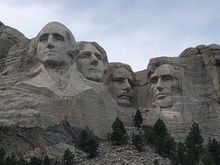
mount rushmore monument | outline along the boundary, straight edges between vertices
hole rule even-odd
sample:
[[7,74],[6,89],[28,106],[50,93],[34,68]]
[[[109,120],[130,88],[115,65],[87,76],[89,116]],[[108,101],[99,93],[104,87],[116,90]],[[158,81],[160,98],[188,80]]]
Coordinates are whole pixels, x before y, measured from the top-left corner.
[[188,48],[175,57],[160,57],[151,59],[145,70],[134,73],[129,65],[119,62],[109,62],[106,51],[97,42],[81,41],[76,41],[71,31],[64,25],[58,22],[50,22],[42,28],[35,38],[29,39],[17,30],[0,23],[0,101],[0,123],[1,129],[0,136],[1,146],[10,150],[18,150],[29,151],[39,147],[55,146],[62,143],[73,144],[79,135],[80,129],[88,127],[100,138],[105,139],[111,130],[111,125],[117,116],[123,121],[126,127],[132,127],[135,114],[138,108],[142,113],[145,125],[152,125],[160,118],[164,120],[171,134],[178,140],[182,140],[189,130],[193,122],[198,123],[206,140],[210,137],[220,138],[220,46],[216,44],[208,45],[200,45],[193,48]]

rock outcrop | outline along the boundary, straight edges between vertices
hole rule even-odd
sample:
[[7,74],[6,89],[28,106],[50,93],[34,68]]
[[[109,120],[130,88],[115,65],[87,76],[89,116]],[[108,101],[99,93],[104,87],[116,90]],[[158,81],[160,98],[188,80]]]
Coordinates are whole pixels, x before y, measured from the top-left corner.
[[[169,131],[177,140],[183,140],[193,122],[198,123],[206,141],[209,137],[220,139],[220,46],[215,44],[209,45],[199,45],[194,48],[187,48],[177,57],[160,57],[151,59],[145,70],[134,73],[129,65],[117,62],[108,63],[107,53],[97,42],[76,42],[72,32],[63,24],[56,22],[51,22],[44,27],[34,39],[28,39],[16,30],[0,23],[0,106],[0,146],[10,151],[27,151],[31,154],[39,153],[43,150],[52,151],[50,150],[63,151],[67,148],[75,149],[73,145],[78,142],[81,129],[88,127],[101,139],[106,139],[112,124],[116,117],[121,118],[127,128],[133,125],[133,117],[137,109],[141,110],[144,117],[144,124],[153,125],[158,118],[164,119]],[[57,151],[58,157],[62,155]]]

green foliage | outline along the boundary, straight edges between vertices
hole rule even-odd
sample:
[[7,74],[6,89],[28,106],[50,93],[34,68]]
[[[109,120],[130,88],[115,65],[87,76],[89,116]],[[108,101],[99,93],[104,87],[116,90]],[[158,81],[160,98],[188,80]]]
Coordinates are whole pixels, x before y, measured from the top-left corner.
[[165,123],[160,119],[158,119],[154,125],[153,128],[154,132],[160,137],[163,138],[168,135],[168,133]]
[[4,149],[2,148],[0,148],[0,165],[4,165],[5,159],[5,154],[6,154]]
[[135,145],[136,149],[140,152],[143,151],[143,135],[140,133],[135,135],[133,133],[132,136],[132,144]]
[[59,162],[57,161],[56,160],[54,165],[59,165]]
[[141,112],[138,110],[137,110],[135,115],[134,120],[135,127],[140,128],[142,123],[143,123],[143,118]]
[[47,155],[46,155],[43,160],[42,163],[42,165],[51,165],[52,164],[51,161]]
[[215,138],[214,139],[210,139],[208,143],[208,150],[211,154],[213,158],[214,162],[215,165],[219,165],[220,163],[220,146],[219,142],[217,142]]
[[177,158],[177,162],[181,164],[183,163],[183,160],[186,154],[186,148],[184,144],[185,143],[179,142],[177,146],[177,151],[176,152]]
[[146,137],[147,143],[148,144],[155,144],[156,142],[156,134],[151,126],[143,126],[144,134],[145,139]]
[[90,158],[94,157],[99,153],[97,152],[99,144],[96,137],[95,136],[92,131],[91,132],[88,128],[84,130],[83,130],[81,134],[80,141],[80,148],[87,153],[88,153]]
[[154,165],[159,165],[159,163],[157,159],[156,158],[153,162]]
[[115,121],[113,123],[111,127],[112,127],[113,132],[111,134],[111,141],[114,143],[112,144],[121,145],[127,143],[127,135],[123,122],[117,117]]
[[29,161],[29,165],[41,165],[42,161],[41,159],[36,157],[32,157],[30,163]]
[[202,142],[203,144],[203,138],[202,138],[198,124],[194,123],[193,124],[190,131],[186,137],[185,143],[186,145],[187,151],[187,155],[185,156],[188,156],[191,160],[191,158],[195,159],[196,162],[199,162],[199,159],[202,153],[203,147]]
[[66,149],[64,154],[63,157],[64,165],[73,165],[74,161],[74,154],[68,149]]
[[7,157],[5,161],[5,164],[8,165],[15,165],[17,163],[17,159],[15,154],[12,154],[8,156]]
[[214,165],[214,160],[212,154],[208,151],[206,151],[203,156],[202,161],[204,164],[205,165]]

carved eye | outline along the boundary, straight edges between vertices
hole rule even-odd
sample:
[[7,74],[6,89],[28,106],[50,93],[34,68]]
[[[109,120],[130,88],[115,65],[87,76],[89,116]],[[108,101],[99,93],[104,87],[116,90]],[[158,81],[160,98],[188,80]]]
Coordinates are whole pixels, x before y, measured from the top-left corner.
[[80,54],[79,57],[80,58],[88,58],[92,55],[91,54],[90,52],[84,52]]
[[125,81],[125,78],[121,77],[116,77],[118,78],[113,78],[112,81],[115,82],[121,82]]
[[64,41],[65,40],[63,36],[57,33],[53,34],[55,40],[60,41]]
[[103,60],[101,54],[95,54],[96,58],[101,61]]
[[40,36],[39,39],[40,42],[46,42],[48,39],[49,34],[48,36],[48,34],[44,34]]
[[161,77],[163,81],[168,81],[173,80],[173,76],[171,75],[165,75],[161,76]]
[[150,78],[150,81],[152,84],[157,83],[158,79],[158,77],[156,76],[154,76]]

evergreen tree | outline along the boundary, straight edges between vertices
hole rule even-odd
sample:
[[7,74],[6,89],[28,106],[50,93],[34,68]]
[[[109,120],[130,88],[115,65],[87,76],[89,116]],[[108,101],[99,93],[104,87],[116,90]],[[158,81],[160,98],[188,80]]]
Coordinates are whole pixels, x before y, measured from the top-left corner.
[[54,165],[59,165],[59,162],[56,160]]
[[220,144],[216,141],[215,137],[214,139],[210,139],[208,143],[208,150],[211,154],[213,158],[214,162],[215,165],[219,165],[220,163]]
[[177,146],[177,152],[176,150],[177,158],[177,162],[181,164],[183,163],[183,160],[186,154],[186,148],[184,144],[185,143],[179,142]]
[[5,154],[6,154],[4,149],[2,148],[0,148],[0,165],[4,165],[5,163]]
[[143,118],[141,112],[138,110],[137,110],[135,115],[134,120],[135,127],[140,128],[142,123],[143,123]]
[[145,139],[146,137],[147,143],[148,144],[156,144],[156,136],[157,136],[152,127],[150,126],[143,126],[144,134]]
[[52,164],[51,161],[47,155],[46,155],[43,160],[42,163],[42,165],[51,165]]
[[63,157],[64,165],[73,165],[74,161],[74,154],[68,149],[66,149],[64,154]]
[[212,154],[208,151],[207,150],[204,154],[203,158],[202,159],[202,163],[203,161],[204,165],[214,165],[215,164],[214,161]]
[[143,151],[143,135],[140,133],[135,135],[133,133],[132,136],[132,144],[135,145],[136,149],[140,152]]
[[163,138],[168,135],[168,133],[165,123],[160,119],[158,119],[154,125],[153,128],[153,130],[156,134],[157,135],[162,138]]
[[111,141],[114,143],[112,144],[120,145],[125,144],[127,141],[127,137],[125,128],[123,122],[117,117],[115,121],[113,122],[112,127],[113,132],[111,134]]
[[16,165],[28,165],[27,161],[24,159],[22,154],[20,152],[18,155],[18,160]]
[[87,128],[83,130],[81,134],[80,141],[80,148],[87,153],[88,153],[90,158],[91,158],[97,155],[99,153],[97,152],[99,144],[96,137],[95,136],[92,131],[91,131]]
[[30,163],[29,161],[29,165],[41,165],[42,161],[41,159],[36,157],[32,157]]
[[193,124],[189,133],[186,137],[185,144],[186,144],[187,152],[186,156],[188,156],[190,160],[191,159],[195,159],[195,160],[198,164],[199,160],[199,159],[201,155],[203,147],[202,145],[203,141],[203,138],[202,138],[198,124],[194,123]]
[[5,161],[5,164],[8,165],[16,165],[17,161],[16,155],[14,154],[12,154],[8,156],[7,157]]

